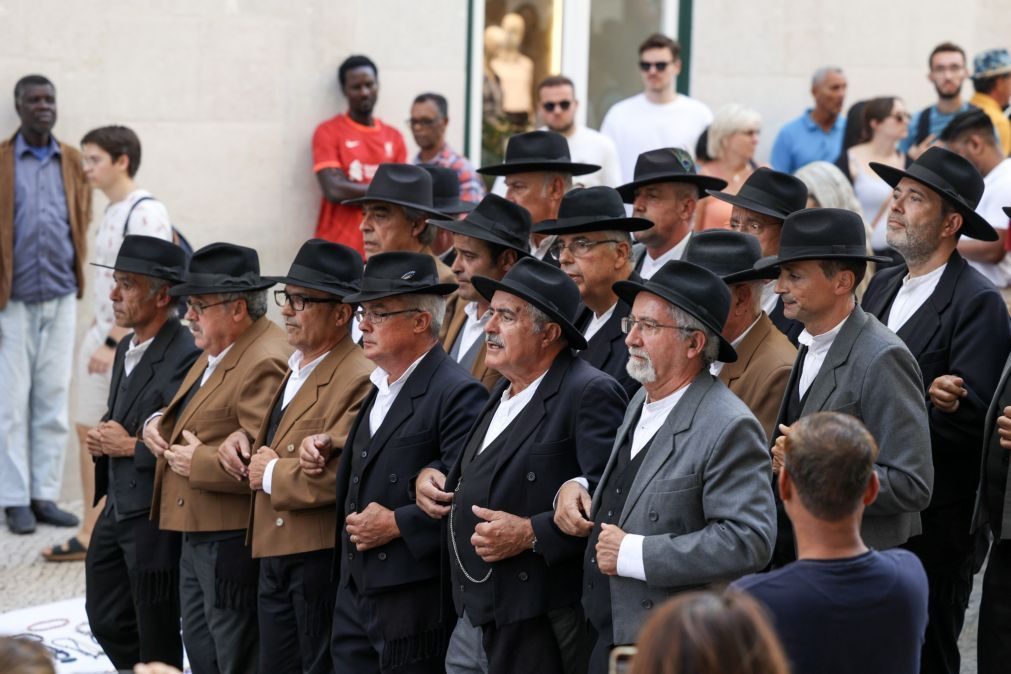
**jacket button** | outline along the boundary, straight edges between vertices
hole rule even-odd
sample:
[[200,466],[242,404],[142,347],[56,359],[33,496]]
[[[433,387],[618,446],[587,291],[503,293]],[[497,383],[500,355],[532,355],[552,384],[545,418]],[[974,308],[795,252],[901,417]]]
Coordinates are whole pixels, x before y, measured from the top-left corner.
[[589,581],[587,584],[588,589],[591,589],[591,591],[594,587],[593,581]]
[[621,493],[621,489],[622,488],[618,487],[615,489],[615,493],[618,495],[622,494]]
[[356,484],[359,482],[359,478],[357,475],[353,475],[355,476],[352,476],[352,483]]
[[284,522],[283,518],[278,517],[275,522],[275,526],[279,527],[283,526]]
[[528,472],[526,476],[527,481],[530,482],[534,482],[536,479],[536,474],[533,472]]
[[520,571],[517,576],[519,580],[524,582],[527,581],[529,577],[527,572],[523,571]]
[[354,502],[350,502],[349,505],[349,509],[351,512],[355,512],[356,510],[356,503]]
[[608,518],[612,518],[613,516],[613,511],[611,510],[609,510],[606,515]]
[[178,498],[176,502],[177,504],[177,506],[182,506],[184,503],[184,499],[182,498]]
[[592,556],[590,560],[591,565],[595,565],[596,563],[595,556]]
[[389,477],[389,482],[391,483],[395,483],[399,480],[396,474],[390,474]]
[[349,560],[353,560],[354,556],[354,553],[352,552],[348,552],[347,556]]
[[654,522],[658,521],[659,517],[658,513],[655,511],[651,511],[648,513],[648,517],[650,521]]
[[645,599],[640,602],[643,609],[651,609],[653,605],[653,604],[652,600],[648,599]]
[[385,561],[387,558],[387,553],[385,552],[379,552],[377,556],[380,561]]
[[365,450],[364,449],[361,453],[361,458],[367,458],[368,454],[369,453]]
[[295,447],[294,444],[288,444],[286,448],[288,450],[286,451],[290,453],[294,452]]
[[135,480],[130,480],[129,483],[129,487],[132,488],[136,488],[137,484]]

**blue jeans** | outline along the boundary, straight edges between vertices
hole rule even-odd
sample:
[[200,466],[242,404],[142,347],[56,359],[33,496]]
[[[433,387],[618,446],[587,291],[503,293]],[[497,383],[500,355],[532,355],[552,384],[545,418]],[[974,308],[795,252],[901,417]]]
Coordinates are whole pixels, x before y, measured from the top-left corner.
[[36,304],[11,300],[0,313],[0,384],[3,388],[0,405],[0,507],[27,506],[31,499],[55,500],[59,497],[65,453],[69,434],[68,398],[74,352],[76,309],[74,294]]

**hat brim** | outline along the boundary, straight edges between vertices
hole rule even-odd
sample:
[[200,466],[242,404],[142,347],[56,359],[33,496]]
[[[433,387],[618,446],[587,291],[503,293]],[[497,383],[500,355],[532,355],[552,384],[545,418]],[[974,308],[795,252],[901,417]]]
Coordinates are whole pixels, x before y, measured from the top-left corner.
[[353,293],[358,292],[358,287],[350,284],[347,288],[340,288],[336,286],[297,278],[289,276],[283,277],[262,277],[266,280],[269,280],[278,285],[290,285],[324,292],[342,299],[348,295]]
[[528,292],[523,287],[513,286],[484,276],[475,276],[470,279],[477,292],[490,301],[495,292],[499,290],[517,296],[535,306],[546,314],[555,322],[559,324],[568,341],[570,347],[577,350],[584,350],[587,346],[587,342],[583,334],[577,329],[573,323],[559,313],[551,306],[538,297]]
[[[106,265],[98,263],[88,263],[92,266],[109,269],[117,271],[137,274],[177,283],[182,282],[181,271],[155,264],[148,260],[142,260],[131,258],[119,258],[116,265]],[[164,273],[157,273],[162,269]]]
[[863,254],[830,253],[813,251],[808,253],[784,256],[767,256],[760,259],[754,264],[754,270],[764,270],[777,267],[786,263],[809,260],[861,260],[871,262],[888,263],[893,261],[891,257]]
[[529,251],[494,235],[464,219],[465,220],[430,220],[429,223],[435,226],[453,233],[462,235],[504,246],[519,253],[520,257],[529,255]]
[[723,202],[783,221],[791,213],[784,213],[782,210],[776,209],[749,198],[738,195],[726,193],[718,190],[708,189],[707,194]]
[[708,194],[708,190],[722,190],[729,184],[721,179],[709,176],[694,174],[666,173],[649,175],[620,186],[616,188],[625,203],[633,203],[635,198],[635,191],[641,187],[653,184],[668,182],[688,183],[696,185],[700,192],[699,198],[705,198]]
[[994,228],[967,203],[959,197],[957,198],[940,187],[931,183],[928,177],[914,174],[904,170],[876,162],[868,164],[874,172],[893,188],[904,178],[914,180],[926,186],[943,198],[963,216],[962,234],[974,239],[984,241],[996,241],[1000,238]]
[[614,283],[611,287],[621,300],[632,306],[637,295],[642,292],[647,292],[656,295],[678,307],[700,321],[716,335],[719,344],[717,358],[720,362],[727,363],[735,362],[738,357],[735,349],[722,335],[723,326],[713,325],[708,319],[695,309],[695,303],[682,295],[675,290],[654,285],[648,285],[648,282],[639,282],[627,280]]
[[372,291],[361,291],[357,293],[347,295],[342,298],[343,302],[349,304],[353,303],[358,304],[365,302],[383,299],[390,297],[419,294],[448,295],[456,291],[459,286],[454,283],[440,283],[432,285],[417,288],[398,290]]
[[602,168],[596,165],[574,162],[552,161],[542,160],[544,161],[533,161],[504,163],[478,168],[477,172],[484,175],[503,176],[520,173],[539,172],[553,172],[568,173],[574,176],[583,176],[598,171]]
[[342,201],[341,204],[352,206],[361,205],[365,203],[384,203],[391,204],[420,211],[431,216],[436,219],[449,219],[450,217],[446,212],[438,210],[432,206],[420,204],[404,200],[372,196],[365,196]]
[[260,277],[260,281],[256,283],[243,286],[206,286],[189,284],[184,282],[173,286],[168,290],[168,294],[173,297],[184,296],[191,296],[211,294],[238,293],[252,292],[260,290],[264,290],[276,285],[275,281],[268,277]]
[[767,281],[778,278],[778,269],[774,266],[758,269],[752,269],[721,276],[722,280],[728,285],[738,283],[762,280]]
[[619,230],[629,232],[643,231],[652,227],[654,223],[647,219],[639,217],[624,217],[614,218],[603,216],[582,216],[584,217],[561,218],[543,221],[534,225],[531,232],[545,234],[570,234],[610,230]]

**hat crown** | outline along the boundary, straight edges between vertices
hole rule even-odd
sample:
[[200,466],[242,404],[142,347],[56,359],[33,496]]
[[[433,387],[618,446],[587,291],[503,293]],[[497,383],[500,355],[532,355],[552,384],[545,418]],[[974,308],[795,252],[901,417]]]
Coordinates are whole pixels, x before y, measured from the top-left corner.
[[167,280],[176,281],[181,279],[186,269],[186,255],[182,248],[171,241],[144,235],[126,235],[123,240],[112,268],[116,270],[130,272]]
[[626,217],[624,203],[619,193],[614,188],[603,186],[576,188],[571,190],[564,195],[559,206],[558,219],[589,217],[598,217],[602,219],[621,218]]
[[429,209],[433,209],[433,186],[431,174],[426,170],[418,166],[409,164],[384,163],[379,165],[373,178],[369,184],[363,200],[371,200],[382,201],[387,200],[414,203]]
[[505,162],[509,163],[547,160],[552,161],[570,162],[571,158],[568,142],[564,136],[557,132],[541,130],[514,135],[508,141],[505,154]]
[[761,246],[756,237],[742,232],[726,230],[707,230],[691,236],[685,250],[683,260],[704,268],[721,277],[752,270],[753,266],[762,257]]
[[763,167],[759,167],[745,181],[738,192],[739,196],[753,200],[781,214],[781,219],[785,219],[789,214],[805,208],[807,204],[808,190],[804,182],[792,175]]
[[456,172],[452,169],[440,166],[430,165],[423,165],[422,168],[429,173],[432,181],[432,191],[433,199],[437,200],[454,199],[459,197],[461,193],[460,188],[460,181]]
[[235,244],[219,242],[207,245],[194,252],[189,264],[187,274],[212,274],[239,279],[251,275],[258,276],[260,271],[258,255],[255,249]]
[[529,211],[525,208],[494,194],[487,194],[474,210],[466,216],[465,221],[499,239],[520,250],[526,250],[532,225],[531,217]]
[[[917,169],[925,169],[932,174],[921,174],[929,180],[937,176],[952,189],[940,191],[950,192],[950,201],[957,201],[960,196],[973,210],[978,205],[985,189],[985,183],[983,177],[975,167],[964,157],[945,148],[931,147],[912,163],[907,171],[914,176],[922,172]],[[937,189],[945,185],[935,185]]]
[[673,260],[664,264],[649,280],[644,286],[648,292],[651,285],[662,287],[672,292],[661,296],[674,305],[698,318],[719,335],[729,314],[731,298],[729,289],[722,279],[713,272],[692,262],[683,260]]
[[658,173],[671,174],[670,180],[676,180],[678,175],[697,175],[694,162],[686,151],[673,148],[662,148],[641,153],[637,158],[633,177],[637,181]]
[[853,252],[859,254],[866,254],[866,234],[862,218],[859,214],[845,209],[831,208],[811,208],[798,211],[787,217],[784,223],[780,241],[780,258],[788,257],[794,249],[822,249],[828,258],[838,254],[844,255]]
[[[501,283],[506,286],[514,285],[541,299],[546,305],[571,323],[575,323],[581,302],[578,286],[558,267],[530,257],[525,257],[512,266],[503,278]],[[502,290],[509,293],[508,287]]]
[[357,285],[363,275],[363,262],[359,253],[347,246],[320,239],[310,239],[303,244],[296,255],[289,271],[286,281],[298,286],[298,281],[316,285],[336,285],[335,290],[347,290]]
[[977,78],[991,76],[1003,73],[1011,72],[1011,54],[1006,48],[999,48],[983,51],[975,56],[973,62],[973,77]]
[[439,283],[437,268],[433,257],[427,254],[397,251],[376,254],[370,257],[362,278],[362,290],[366,291],[381,285],[385,289],[389,289],[388,285],[381,282],[394,282],[407,290],[419,286],[435,285]]

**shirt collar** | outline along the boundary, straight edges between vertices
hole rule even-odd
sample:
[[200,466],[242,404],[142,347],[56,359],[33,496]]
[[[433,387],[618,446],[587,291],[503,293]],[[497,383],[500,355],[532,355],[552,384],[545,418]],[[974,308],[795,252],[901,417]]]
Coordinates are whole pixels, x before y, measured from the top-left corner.
[[505,388],[501,398],[502,402],[505,403],[512,400],[512,404],[523,404],[531,398],[539,385],[548,372],[547,368],[539,377],[532,382],[522,391],[514,396],[511,393],[511,386]]
[[304,353],[297,349],[289,358],[288,363],[291,373],[291,377],[298,378],[308,376],[315,368],[331,351],[325,352],[313,360],[300,367],[300,364]]
[[811,335],[805,328],[798,337],[798,342],[808,347],[810,353],[822,353],[828,351],[843,326],[851,314],[847,314],[837,325],[830,330],[817,336]]
[[480,318],[477,314],[478,308],[478,303],[474,301],[467,303],[464,307],[464,311],[468,319],[482,325],[486,323],[490,318],[490,312],[486,311]]
[[691,237],[691,231],[669,250],[654,260],[647,251],[644,255],[649,264],[658,270],[665,263],[673,260],[680,260],[687,245]]
[[42,161],[52,156],[61,155],[59,144],[51,134],[49,144],[44,148],[38,148],[28,145],[21,132],[19,130],[15,138],[15,152],[16,156],[21,157],[26,153],[31,153]]
[[643,411],[647,413],[652,414],[665,409],[672,409],[683,396],[690,384],[690,382],[665,397],[655,401],[649,401],[648,393],[644,399],[643,406]]
[[[812,116],[813,108],[807,108],[802,118],[807,129],[811,131],[819,130],[824,132],[822,128],[814,121]],[[840,128],[845,124],[845,120],[842,114],[837,116],[832,128],[834,131]]]
[[140,343],[135,343],[136,335],[131,340],[126,353],[131,354],[136,352],[146,350],[152,343],[155,337],[152,337],[145,341]]
[[389,373],[382,368],[377,366],[370,375],[371,382],[379,389],[379,393],[383,395],[389,394],[390,392],[403,386],[403,385],[425,357],[429,354],[430,349],[413,362],[397,380],[391,383],[388,381],[389,377]]
[[758,317],[755,320],[742,334],[732,341],[731,346],[735,348],[739,346],[744,340],[751,331],[757,324],[761,320],[762,314],[760,312]]
[[902,284],[904,288],[910,289],[936,282],[946,269],[947,264],[944,264],[939,267],[927,273],[917,277],[911,277],[908,273],[903,279]]
[[208,369],[215,369],[226,356],[234,345],[234,341],[220,353],[216,356],[212,356],[208,354],[208,363],[207,365]]

